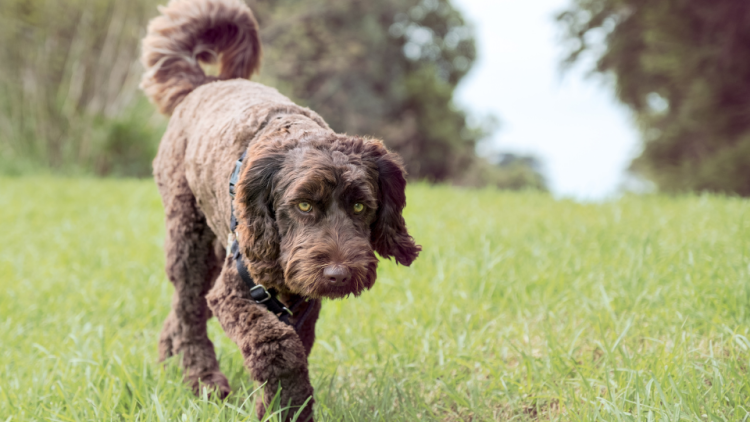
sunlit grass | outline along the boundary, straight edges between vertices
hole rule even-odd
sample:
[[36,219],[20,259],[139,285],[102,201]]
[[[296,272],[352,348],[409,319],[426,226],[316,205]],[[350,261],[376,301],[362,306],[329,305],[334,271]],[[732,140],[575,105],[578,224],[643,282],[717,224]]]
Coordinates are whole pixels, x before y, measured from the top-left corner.
[[[415,185],[408,190],[407,224],[424,251],[410,269],[382,262],[376,287],[359,298],[325,303],[311,360],[311,374],[316,390],[316,416],[321,421],[505,420],[750,421],[750,203],[740,199],[706,196],[676,197],[629,197],[607,204],[578,204],[535,193],[507,193]],[[157,365],[156,339],[169,307],[172,289],[163,272],[163,215],[153,181],[72,180],[0,178],[0,421],[107,421],[254,420],[253,389],[239,353],[214,320],[209,327],[223,368],[235,392],[227,401],[195,397],[182,385],[178,365]]]

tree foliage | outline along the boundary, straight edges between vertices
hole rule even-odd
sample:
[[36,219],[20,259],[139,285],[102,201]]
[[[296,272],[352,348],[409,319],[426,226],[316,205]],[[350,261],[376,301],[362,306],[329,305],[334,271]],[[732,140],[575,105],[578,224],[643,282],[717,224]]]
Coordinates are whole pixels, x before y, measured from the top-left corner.
[[750,55],[750,2],[731,0],[573,0],[570,8],[558,16],[573,47],[567,61],[571,63],[592,54],[598,58],[595,71],[613,76],[617,97],[633,110],[641,128],[644,145],[642,153],[631,165],[633,171],[655,181],[665,191],[705,190],[734,193],[750,197]]

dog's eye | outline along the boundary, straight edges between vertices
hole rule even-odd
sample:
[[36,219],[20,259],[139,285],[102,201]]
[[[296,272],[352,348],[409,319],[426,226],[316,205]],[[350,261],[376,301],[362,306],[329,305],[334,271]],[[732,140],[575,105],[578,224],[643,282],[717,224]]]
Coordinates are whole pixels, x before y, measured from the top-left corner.
[[312,205],[309,203],[305,202],[301,202],[298,204],[298,208],[303,212],[310,212],[312,208]]
[[353,207],[354,213],[357,214],[361,213],[364,209],[364,205],[360,203],[355,203]]

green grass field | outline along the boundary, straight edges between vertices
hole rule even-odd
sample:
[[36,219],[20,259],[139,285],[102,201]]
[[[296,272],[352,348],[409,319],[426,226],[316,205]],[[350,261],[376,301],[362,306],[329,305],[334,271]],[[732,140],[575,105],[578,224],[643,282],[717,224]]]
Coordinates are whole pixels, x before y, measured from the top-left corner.
[[[484,421],[488,420],[627,421],[747,421],[750,415],[750,201],[712,196],[666,197],[629,197],[606,204],[579,204],[536,193],[512,193],[414,185],[408,190],[407,222],[424,251],[410,269],[382,261],[376,286],[359,298],[325,302],[311,359],[311,375],[316,391],[316,414],[319,421]],[[209,329],[235,393],[225,401],[195,397],[184,387],[175,361],[165,368],[157,363],[157,335],[169,308],[172,289],[163,272],[163,220],[161,204],[152,181],[37,179],[0,179],[0,421],[253,421],[253,385],[243,367],[240,353],[212,320]]]

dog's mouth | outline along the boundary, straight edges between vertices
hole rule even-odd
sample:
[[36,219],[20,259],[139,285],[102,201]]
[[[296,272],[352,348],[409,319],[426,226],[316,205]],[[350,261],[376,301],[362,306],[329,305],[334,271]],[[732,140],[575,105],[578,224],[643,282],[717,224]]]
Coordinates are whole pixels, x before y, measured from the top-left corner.
[[342,298],[352,295],[357,296],[374,285],[378,260],[371,252],[369,256],[363,256],[356,260],[348,260],[341,263],[310,257],[306,259],[291,259],[286,267],[285,274],[286,284],[292,291],[305,297],[314,298]]

